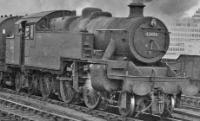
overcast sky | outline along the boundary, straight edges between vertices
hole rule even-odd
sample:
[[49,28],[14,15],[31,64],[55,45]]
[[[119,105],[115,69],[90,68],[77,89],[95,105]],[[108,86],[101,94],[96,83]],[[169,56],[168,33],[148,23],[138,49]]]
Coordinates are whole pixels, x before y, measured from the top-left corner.
[[[128,9],[127,5],[129,4],[131,0],[0,0],[0,15],[8,14],[12,14],[16,15],[21,14],[21,15],[28,14],[41,11],[59,9],[69,9],[73,10],[75,9],[79,11],[78,13],[80,13],[81,9],[89,6],[100,7],[104,10],[107,11],[112,12],[114,16],[127,16],[128,14]],[[145,10],[145,15],[149,15],[159,17],[164,17],[168,18],[171,17],[188,16],[192,16],[197,9],[200,8],[200,0],[145,0],[148,1],[152,1],[147,3],[146,2],[147,6]]]
[[199,1],[199,3],[195,6],[191,8],[191,9],[186,12],[186,16],[192,16],[196,11],[196,9],[197,11],[199,7],[200,8],[200,1],[198,0],[196,1]]

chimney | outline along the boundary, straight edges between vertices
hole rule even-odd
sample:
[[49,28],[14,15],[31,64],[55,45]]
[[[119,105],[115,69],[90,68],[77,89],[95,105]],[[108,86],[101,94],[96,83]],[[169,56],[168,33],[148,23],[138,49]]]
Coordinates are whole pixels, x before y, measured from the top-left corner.
[[143,16],[143,11],[145,6],[143,2],[143,0],[133,0],[132,3],[131,3],[128,5],[130,9],[129,17],[143,17],[144,15]]

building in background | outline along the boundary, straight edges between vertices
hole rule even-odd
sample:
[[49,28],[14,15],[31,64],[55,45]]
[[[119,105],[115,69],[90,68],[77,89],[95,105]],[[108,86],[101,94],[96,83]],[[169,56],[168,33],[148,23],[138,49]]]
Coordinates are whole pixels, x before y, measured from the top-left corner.
[[168,51],[164,58],[169,59],[174,59],[178,58],[181,54],[192,55],[200,55],[200,8],[194,15],[193,17],[189,18],[185,18],[180,20],[176,20],[175,22],[168,25],[168,28],[170,32],[170,46]]
[[200,20],[200,9],[198,9],[194,15],[192,17],[194,20],[199,22]]

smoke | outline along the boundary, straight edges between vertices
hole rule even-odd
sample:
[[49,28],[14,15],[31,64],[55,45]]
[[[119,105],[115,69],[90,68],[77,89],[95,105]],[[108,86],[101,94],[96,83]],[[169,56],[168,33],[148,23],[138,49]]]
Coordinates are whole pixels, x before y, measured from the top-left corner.
[[86,7],[91,6],[89,2],[88,1],[90,0],[0,0],[1,7],[0,8],[0,13],[1,15],[10,14],[19,15],[30,14],[36,12],[52,10],[65,9],[74,10],[78,9],[79,11],[84,7]]
[[112,12],[111,13],[115,16],[128,16],[128,9],[127,5],[132,1],[130,0],[89,0],[92,6],[97,7],[99,7],[106,11]]
[[148,1],[146,9],[148,10],[148,14],[154,15],[162,17],[167,17],[172,19],[175,18],[179,18],[185,16],[186,12],[192,8],[193,7],[197,5],[198,5],[199,1],[200,0],[145,0]]
[[[124,16],[122,17],[128,16],[128,14],[129,10],[127,6],[132,0],[19,0],[0,0],[1,7],[0,8],[0,13],[1,15],[6,14],[24,14],[28,13],[29,14],[35,12],[50,10],[61,9],[78,10],[79,15],[84,7],[99,7],[105,11],[109,11],[110,12],[115,16]],[[143,0],[147,6],[145,9],[145,15],[155,16],[160,18],[167,19],[179,18],[185,15],[186,12],[194,6],[198,4],[199,0]]]
[[73,10],[78,9],[84,7],[90,6],[90,1],[88,0],[37,0],[40,2],[37,2],[41,5],[40,9],[43,10],[47,10],[62,9],[68,9]]
[[[144,11],[146,16],[154,16],[159,18],[165,21],[171,21],[177,18],[180,18],[186,15],[186,12],[196,5],[200,4],[200,1],[198,0],[142,0],[145,2],[146,6]],[[126,6],[133,0],[88,0],[91,4],[92,6],[99,7],[103,8],[105,10],[110,11],[112,12],[114,16],[127,16],[129,11],[128,7]],[[140,0],[136,0],[134,1],[138,1]]]

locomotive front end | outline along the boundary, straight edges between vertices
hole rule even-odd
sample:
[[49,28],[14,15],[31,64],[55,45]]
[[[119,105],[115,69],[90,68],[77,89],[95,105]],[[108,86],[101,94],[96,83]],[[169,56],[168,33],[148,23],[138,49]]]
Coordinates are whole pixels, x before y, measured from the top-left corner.
[[169,44],[169,33],[167,28],[164,24],[163,22],[158,19],[150,17],[143,17],[135,20],[138,21],[133,23],[138,23],[132,25],[129,30],[130,31],[129,38],[129,45],[130,51],[133,57],[137,59],[140,62],[149,64],[154,63],[155,63],[161,60],[161,58],[165,55],[167,50],[168,50]]
[[[165,64],[160,61],[167,51],[168,50],[170,41],[168,29],[162,21],[156,18],[152,17],[143,17],[143,11],[144,5],[139,1],[130,4],[130,14],[128,18],[102,18],[92,20],[88,26],[92,26],[95,30],[99,30],[95,34],[95,46],[99,49],[104,50],[104,54],[102,58],[106,64],[91,64],[90,68],[91,76],[91,84],[94,89],[100,92],[107,92],[115,97],[119,97],[118,102],[119,112],[123,115],[131,115],[137,113],[141,113],[146,112],[160,115],[164,113],[171,113],[175,105],[179,103],[175,101],[180,99],[180,94],[186,90],[187,85],[189,81],[186,77],[177,77],[173,71]],[[108,21],[103,27],[97,25],[97,20],[99,23],[101,19],[104,19]],[[106,100],[111,103],[116,99],[111,98]],[[103,94],[100,96],[104,96]]]

